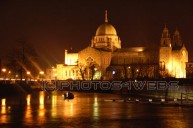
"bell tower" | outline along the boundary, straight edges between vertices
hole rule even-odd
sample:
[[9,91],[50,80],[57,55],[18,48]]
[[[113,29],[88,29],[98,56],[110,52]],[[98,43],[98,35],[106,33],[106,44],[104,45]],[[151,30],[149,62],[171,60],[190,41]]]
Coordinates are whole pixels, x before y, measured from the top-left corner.
[[183,45],[180,35],[179,31],[176,29],[175,34],[174,32],[172,43],[172,47],[182,47]]
[[161,39],[161,43],[159,51],[159,56],[160,70],[161,72],[160,73],[162,76],[163,78],[167,73],[168,75],[171,69],[171,61],[170,63],[172,54],[171,40],[168,28],[167,29],[166,24],[165,26],[162,33]]
[[171,47],[171,40],[168,28],[166,26],[165,24],[165,26],[162,33],[161,42],[161,47]]

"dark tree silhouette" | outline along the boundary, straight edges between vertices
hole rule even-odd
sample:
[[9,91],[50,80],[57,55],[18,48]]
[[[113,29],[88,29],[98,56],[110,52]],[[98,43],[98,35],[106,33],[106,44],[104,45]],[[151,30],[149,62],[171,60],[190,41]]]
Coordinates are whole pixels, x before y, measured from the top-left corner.
[[19,74],[20,80],[22,80],[25,76],[27,71],[29,71],[32,73],[30,74],[37,75],[38,73],[37,65],[38,63],[38,57],[34,48],[29,44],[24,41],[19,41],[15,44],[17,45],[11,50],[10,51],[7,56],[7,60],[6,67],[10,70],[12,71],[14,77],[17,75],[15,74]]

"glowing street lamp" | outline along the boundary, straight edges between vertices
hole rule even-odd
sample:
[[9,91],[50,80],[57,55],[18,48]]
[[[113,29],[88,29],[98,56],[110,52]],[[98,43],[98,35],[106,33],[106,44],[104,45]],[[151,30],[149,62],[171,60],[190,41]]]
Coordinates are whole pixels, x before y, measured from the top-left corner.
[[12,75],[10,74],[12,73],[9,69],[7,78],[9,78],[11,80]]
[[18,74],[15,75],[16,81],[18,78]]
[[43,77],[44,73],[45,72],[41,71],[39,73],[40,75],[40,79],[41,77],[43,82]]
[[6,68],[3,68],[2,71],[4,75],[4,81],[6,84],[6,70],[7,72]]
[[39,72],[40,75],[44,75],[44,72],[42,71]]
[[25,73],[28,75],[32,74],[28,71]]
[[6,105],[6,99],[1,99],[1,105],[4,106]]
[[32,73],[29,71],[28,71],[25,73],[27,74],[27,78],[30,79],[31,82],[30,74]]
[[5,67],[4,69],[3,67],[2,72],[4,72],[5,74],[6,70]]

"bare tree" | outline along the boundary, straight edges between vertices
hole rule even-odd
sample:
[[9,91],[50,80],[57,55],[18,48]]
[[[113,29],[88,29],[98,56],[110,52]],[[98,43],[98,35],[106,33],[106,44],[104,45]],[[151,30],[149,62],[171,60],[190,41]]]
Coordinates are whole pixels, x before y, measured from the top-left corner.
[[13,72],[15,78],[16,73],[17,74],[19,74],[21,81],[28,70],[29,71],[34,75],[38,73],[38,71],[34,64],[34,62],[38,63],[38,57],[34,48],[24,41],[18,41],[17,45],[11,50],[7,56],[7,64],[6,64],[9,69]]

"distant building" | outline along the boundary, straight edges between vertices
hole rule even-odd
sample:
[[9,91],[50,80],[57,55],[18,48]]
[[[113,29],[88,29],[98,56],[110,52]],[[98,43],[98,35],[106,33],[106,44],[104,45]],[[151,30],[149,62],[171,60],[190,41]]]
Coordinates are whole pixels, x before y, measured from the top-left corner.
[[116,30],[113,25],[108,22],[107,13],[106,11],[105,16],[105,23],[99,26],[94,37],[92,38],[90,46],[87,47],[78,52],[76,52],[65,50],[64,57],[64,64],[56,64],[57,79],[61,80],[72,79],[83,79],[87,80],[98,79],[107,79],[105,80],[113,79],[150,78],[167,77],[167,76],[179,78],[186,78],[186,62],[188,62],[188,52],[185,47],[184,43],[182,43],[179,33],[176,29],[172,40],[170,37],[169,32],[166,25],[162,33],[161,42],[161,46],[156,48],[154,47],[137,47],[121,48],[121,39],[117,34]]

